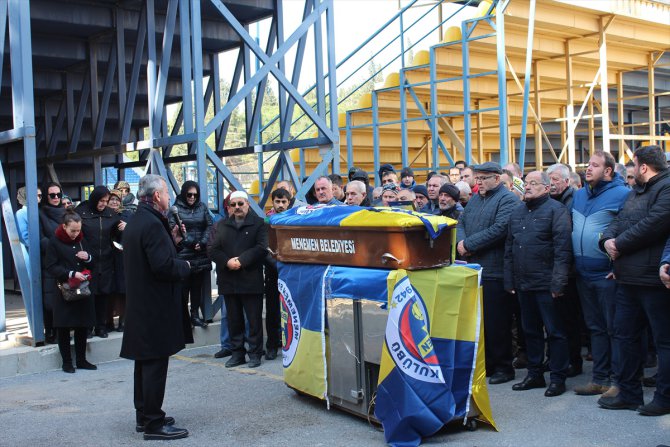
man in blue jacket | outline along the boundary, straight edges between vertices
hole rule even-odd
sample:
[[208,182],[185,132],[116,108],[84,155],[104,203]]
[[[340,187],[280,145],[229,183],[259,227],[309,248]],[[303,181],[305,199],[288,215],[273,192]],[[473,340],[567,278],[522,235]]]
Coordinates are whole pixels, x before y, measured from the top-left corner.
[[600,236],[619,212],[631,190],[625,186],[623,178],[614,171],[616,162],[613,156],[608,152],[598,151],[591,156],[586,172],[587,187],[575,191],[572,212],[573,227],[572,234],[572,241],[577,279],[577,287],[586,324],[590,332],[593,361],[593,374],[591,383],[574,388],[577,395],[595,395],[605,393],[610,385],[612,353],[611,347],[613,331],[615,282],[612,277],[612,264],[608,255],[600,250],[598,244]]

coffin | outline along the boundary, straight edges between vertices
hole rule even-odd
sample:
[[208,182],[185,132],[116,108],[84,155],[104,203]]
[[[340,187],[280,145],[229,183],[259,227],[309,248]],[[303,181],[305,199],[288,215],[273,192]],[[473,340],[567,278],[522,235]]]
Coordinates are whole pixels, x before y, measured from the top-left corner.
[[456,221],[438,216],[420,215],[402,210],[373,210],[357,207],[326,207],[300,215],[298,210],[291,210],[272,217],[269,238],[270,249],[279,261],[291,263],[319,264],[378,268],[415,270],[449,265],[453,259],[452,244]]

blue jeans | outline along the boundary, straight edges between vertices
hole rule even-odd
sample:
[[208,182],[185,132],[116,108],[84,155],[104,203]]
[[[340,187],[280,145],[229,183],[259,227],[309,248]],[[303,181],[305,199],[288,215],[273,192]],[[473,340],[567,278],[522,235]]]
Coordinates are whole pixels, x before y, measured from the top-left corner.
[[551,354],[549,359],[550,373],[550,382],[555,383],[564,383],[566,378],[569,365],[569,354],[567,336],[557,300],[562,298],[552,298],[550,291],[517,291],[520,303],[522,324],[526,338],[528,362],[528,373],[531,378],[542,377],[542,365],[544,358],[544,329],[546,329],[549,347]]
[[612,347],[613,339],[613,328],[615,304],[616,281],[606,279],[590,280],[577,276],[577,285],[585,321],[590,333],[591,341],[591,348],[593,359],[593,383],[605,386],[610,386],[610,377],[614,368],[613,364],[616,363],[615,353]]
[[645,328],[645,313],[649,322],[657,348],[658,362],[656,389],[654,396],[654,401],[663,407],[670,407],[670,290],[663,287],[617,284],[616,305],[614,321],[614,337],[616,341],[615,347],[619,352],[618,362],[616,366],[621,398],[627,402],[643,404],[643,392],[639,374],[640,366],[643,361],[643,355],[640,345],[642,335]]

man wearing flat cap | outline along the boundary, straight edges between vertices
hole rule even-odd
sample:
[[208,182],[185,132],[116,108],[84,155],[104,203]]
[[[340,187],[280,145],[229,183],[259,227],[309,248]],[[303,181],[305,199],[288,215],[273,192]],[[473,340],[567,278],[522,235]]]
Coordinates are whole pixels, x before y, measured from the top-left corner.
[[[219,295],[223,295],[227,311],[227,321],[230,335],[232,356],[224,366],[233,367],[247,363],[246,353],[249,357],[248,367],[260,367],[263,350],[263,340],[262,317],[264,287],[263,264],[267,253],[268,241],[267,229],[263,219],[251,212],[247,194],[242,191],[235,191],[230,195],[229,206],[232,211],[229,217],[218,222],[215,237],[209,248],[209,256],[216,264]],[[249,323],[248,351],[245,347],[245,316]]]
[[460,197],[460,190],[455,185],[447,183],[442,186],[439,191],[438,201],[439,209],[439,215],[453,219],[458,220],[464,210],[459,201]]
[[457,251],[461,258],[482,265],[483,306],[485,330],[486,370],[492,385],[508,382],[514,379],[512,340],[512,298],[505,289],[503,281],[504,275],[503,262],[506,236],[512,211],[519,202],[513,193],[504,187],[500,179],[502,172],[501,166],[494,162],[488,162],[472,167],[475,182],[478,187],[478,192],[472,196],[460,218],[457,227]]

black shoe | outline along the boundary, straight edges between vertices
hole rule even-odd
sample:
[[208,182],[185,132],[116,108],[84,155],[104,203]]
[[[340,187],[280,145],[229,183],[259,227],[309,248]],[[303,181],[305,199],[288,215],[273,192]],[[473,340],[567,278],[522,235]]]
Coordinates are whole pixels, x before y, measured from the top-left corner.
[[93,335],[93,333],[92,329],[88,328],[87,331],[87,339],[92,339]]
[[179,439],[187,437],[189,434],[188,430],[181,428],[177,428],[171,425],[163,425],[160,429],[156,430],[149,431],[145,431],[143,436],[145,440],[164,440]]
[[[167,415],[164,419],[164,425],[169,426],[173,426],[175,422],[175,418],[168,416]],[[145,430],[145,425],[143,424],[137,423],[136,426],[136,432],[144,432]]]
[[83,361],[77,361],[75,366],[79,369],[90,370],[97,370],[97,366],[91,363],[84,359]]
[[197,317],[191,317],[191,322],[192,326],[197,327],[205,328],[209,325],[201,319]]
[[66,363],[68,364],[63,364],[62,369],[64,372],[69,373],[75,373],[75,369],[71,363]]
[[489,384],[493,385],[506,383],[515,379],[515,373],[507,373],[499,371],[495,373],[494,373],[489,380]]
[[222,348],[222,349],[214,354],[214,357],[218,359],[220,358],[224,358],[232,355],[232,351],[226,348]]
[[207,324],[211,324],[213,323],[213,319],[209,319],[205,320]]
[[96,336],[100,338],[108,338],[108,333],[106,329],[104,328],[96,328],[95,333]]
[[570,364],[567,373],[567,377],[570,378],[575,377],[583,373],[583,370],[582,365],[576,366],[572,364]]
[[566,391],[566,387],[564,383],[558,383],[552,382],[547,389],[544,394],[547,397],[554,397],[562,395]]
[[246,363],[246,361],[244,357],[236,357],[234,356],[225,363],[225,367],[228,368],[235,367]]
[[662,406],[658,404],[654,399],[651,402],[645,405],[642,405],[637,408],[638,414],[646,416],[660,416],[670,414],[670,407],[666,406]]
[[258,357],[250,357],[250,359],[247,365],[250,368],[255,368],[260,366],[261,364],[261,360],[260,356]]
[[544,377],[537,377],[535,378],[528,376],[521,382],[513,385],[512,388],[513,390],[518,391],[528,390],[538,388],[546,388],[546,383]]
[[265,356],[266,360],[273,360],[277,358],[277,348],[268,348],[266,353]]
[[122,323],[120,323],[116,330],[118,332],[123,332],[124,330],[124,324]]
[[638,404],[624,401],[618,394],[616,397],[601,397],[597,402],[599,406],[606,409],[615,410],[627,409],[630,410],[637,410],[640,405]]
[[645,387],[656,387],[657,376],[655,374],[654,376],[646,377],[645,376],[642,380],[642,385]]

